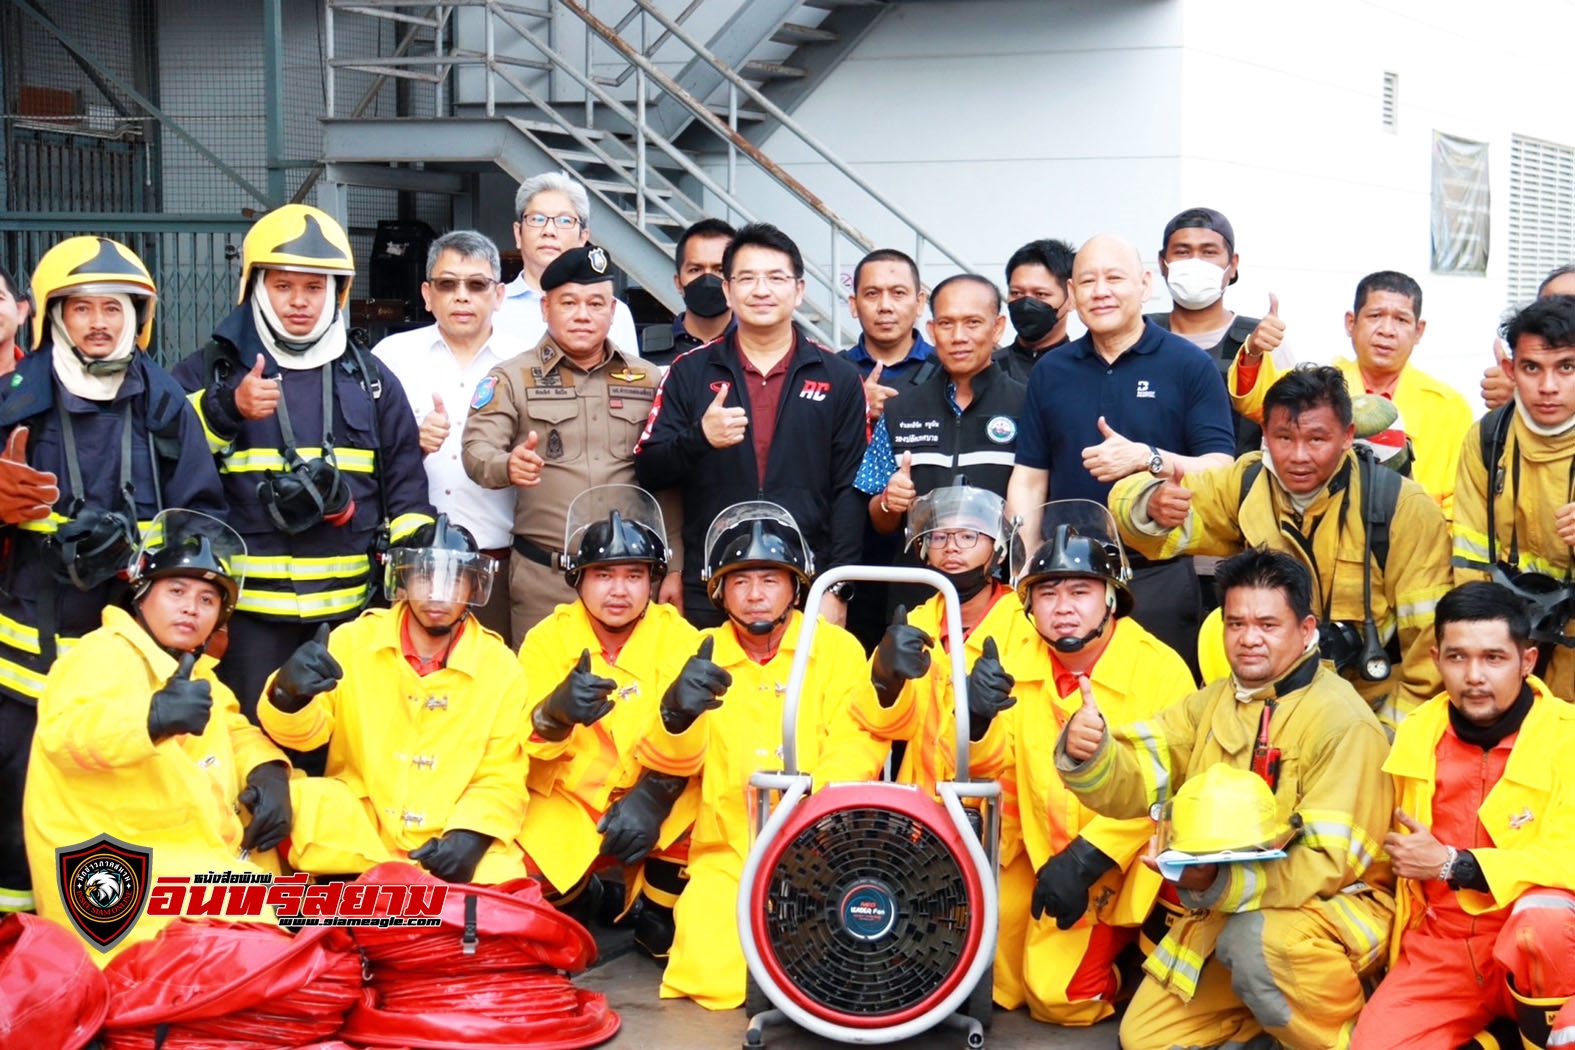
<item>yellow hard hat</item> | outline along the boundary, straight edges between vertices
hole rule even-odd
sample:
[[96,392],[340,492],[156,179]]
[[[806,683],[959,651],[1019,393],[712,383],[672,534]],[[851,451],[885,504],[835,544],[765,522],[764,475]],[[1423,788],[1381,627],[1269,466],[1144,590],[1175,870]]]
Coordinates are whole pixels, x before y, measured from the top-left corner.
[[242,252],[242,269],[238,302],[245,303],[254,269],[261,268],[332,275],[338,278],[338,305],[342,310],[348,302],[350,285],[355,275],[353,254],[346,232],[330,215],[315,207],[291,203],[276,209],[259,218],[244,237]]
[[101,295],[124,294],[131,296],[136,308],[138,328],[137,345],[145,350],[150,342],[157,295],[155,284],[145,264],[129,247],[110,239],[92,236],[78,236],[66,239],[53,247],[40,259],[32,277],[32,289],[37,304],[32,320],[33,348],[42,348],[46,329],[46,317],[51,301],[75,295]]
[[1198,854],[1269,847],[1279,838],[1281,828],[1277,818],[1277,802],[1267,783],[1256,773],[1220,763],[1185,781],[1172,802],[1170,848],[1185,853]]

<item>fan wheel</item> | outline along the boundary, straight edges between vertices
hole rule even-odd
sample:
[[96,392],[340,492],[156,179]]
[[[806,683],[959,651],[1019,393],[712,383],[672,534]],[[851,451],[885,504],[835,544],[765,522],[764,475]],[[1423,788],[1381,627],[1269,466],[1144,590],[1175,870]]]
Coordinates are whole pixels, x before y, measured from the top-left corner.
[[838,785],[822,789],[783,829],[761,866],[761,879],[750,903],[762,959],[783,991],[803,1008],[836,1023],[863,1028],[891,1026],[926,1012],[955,989],[975,959],[981,937],[981,890],[978,874],[945,810],[934,800],[896,785]]

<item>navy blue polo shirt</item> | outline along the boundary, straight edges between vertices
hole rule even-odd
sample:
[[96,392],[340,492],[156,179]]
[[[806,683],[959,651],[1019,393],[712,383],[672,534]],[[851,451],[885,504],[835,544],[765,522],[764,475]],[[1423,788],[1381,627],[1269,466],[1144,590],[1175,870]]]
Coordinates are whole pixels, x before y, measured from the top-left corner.
[[1096,423],[1101,415],[1113,430],[1132,440],[1190,457],[1216,452],[1234,456],[1235,442],[1229,398],[1211,356],[1188,341],[1146,321],[1140,340],[1109,365],[1098,355],[1088,334],[1042,357],[1031,372],[1016,451],[1016,463],[1050,472],[1049,500],[1086,498],[1105,504],[1111,484],[1097,482],[1082,465],[1082,450],[1103,440]]
[[[895,385],[896,381],[905,379],[916,373],[920,365],[935,353],[934,347],[925,340],[918,330],[913,329],[914,343],[906,357],[898,363],[884,367],[882,374],[883,385]],[[876,362],[867,350],[862,334],[857,342],[842,352],[842,356],[856,365],[864,378],[868,378]]]

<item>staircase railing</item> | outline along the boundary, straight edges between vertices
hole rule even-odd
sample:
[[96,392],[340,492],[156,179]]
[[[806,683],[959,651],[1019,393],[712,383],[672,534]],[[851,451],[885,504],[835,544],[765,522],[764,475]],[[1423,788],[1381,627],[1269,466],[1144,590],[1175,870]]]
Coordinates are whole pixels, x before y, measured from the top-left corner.
[[[530,106],[530,121],[514,119],[515,126],[584,180],[601,200],[625,214],[653,244],[669,246],[679,230],[705,214],[735,222],[774,221],[803,245],[808,286],[799,319],[833,347],[842,345],[847,291],[841,284],[842,265],[877,246],[848,216],[855,215],[885,231],[881,245],[909,249],[922,267],[927,259],[942,259],[966,271],[966,262],[796,120],[713,54],[685,25],[705,0],[690,0],[677,18],[665,13],[656,0],[618,0],[622,18],[609,23],[592,11],[592,0],[553,0],[548,10],[509,0],[458,0],[419,6],[385,0],[329,0],[325,16],[329,114],[333,118],[333,78],[337,71],[354,70],[380,78],[403,78],[437,85],[438,116],[479,110],[487,116],[519,116],[519,105]],[[748,107],[777,123],[774,141],[797,143],[841,177],[836,206],[768,155],[739,129]],[[333,20],[336,12],[386,18],[410,28],[430,27],[430,39],[413,47],[409,31],[389,55],[335,54]],[[690,94],[657,63],[697,59],[711,66],[726,82],[726,107]],[[662,94],[678,101],[694,117],[681,145],[660,133],[646,120],[648,107]],[[577,58],[555,43],[553,9],[571,14],[586,30],[585,45]],[[788,205],[753,206],[744,187],[763,178],[789,195]],[[455,71],[479,68],[484,78],[480,92],[469,78],[462,97]],[[545,130],[570,138],[576,147],[553,148],[539,136]],[[554,90],[555,74],[573,83]],[[587,178],[580,168],[606,169]],[[649,288],[669,300],[668,289]],[[582,105],[584,120],[570,115]]]

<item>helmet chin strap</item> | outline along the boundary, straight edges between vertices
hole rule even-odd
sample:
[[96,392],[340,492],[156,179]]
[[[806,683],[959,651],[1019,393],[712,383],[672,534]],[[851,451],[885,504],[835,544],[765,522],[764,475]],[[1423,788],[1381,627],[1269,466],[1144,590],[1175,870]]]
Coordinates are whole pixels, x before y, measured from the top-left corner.
[[794,596],[780,615],[769,621],[758,621],[746,622],[728,611],[728,618],[737,626],[752,636],[759,637],[770,635],[775,629],[787,621],[798,602],[801,592],[801,586],[795,577],[794,586]]

